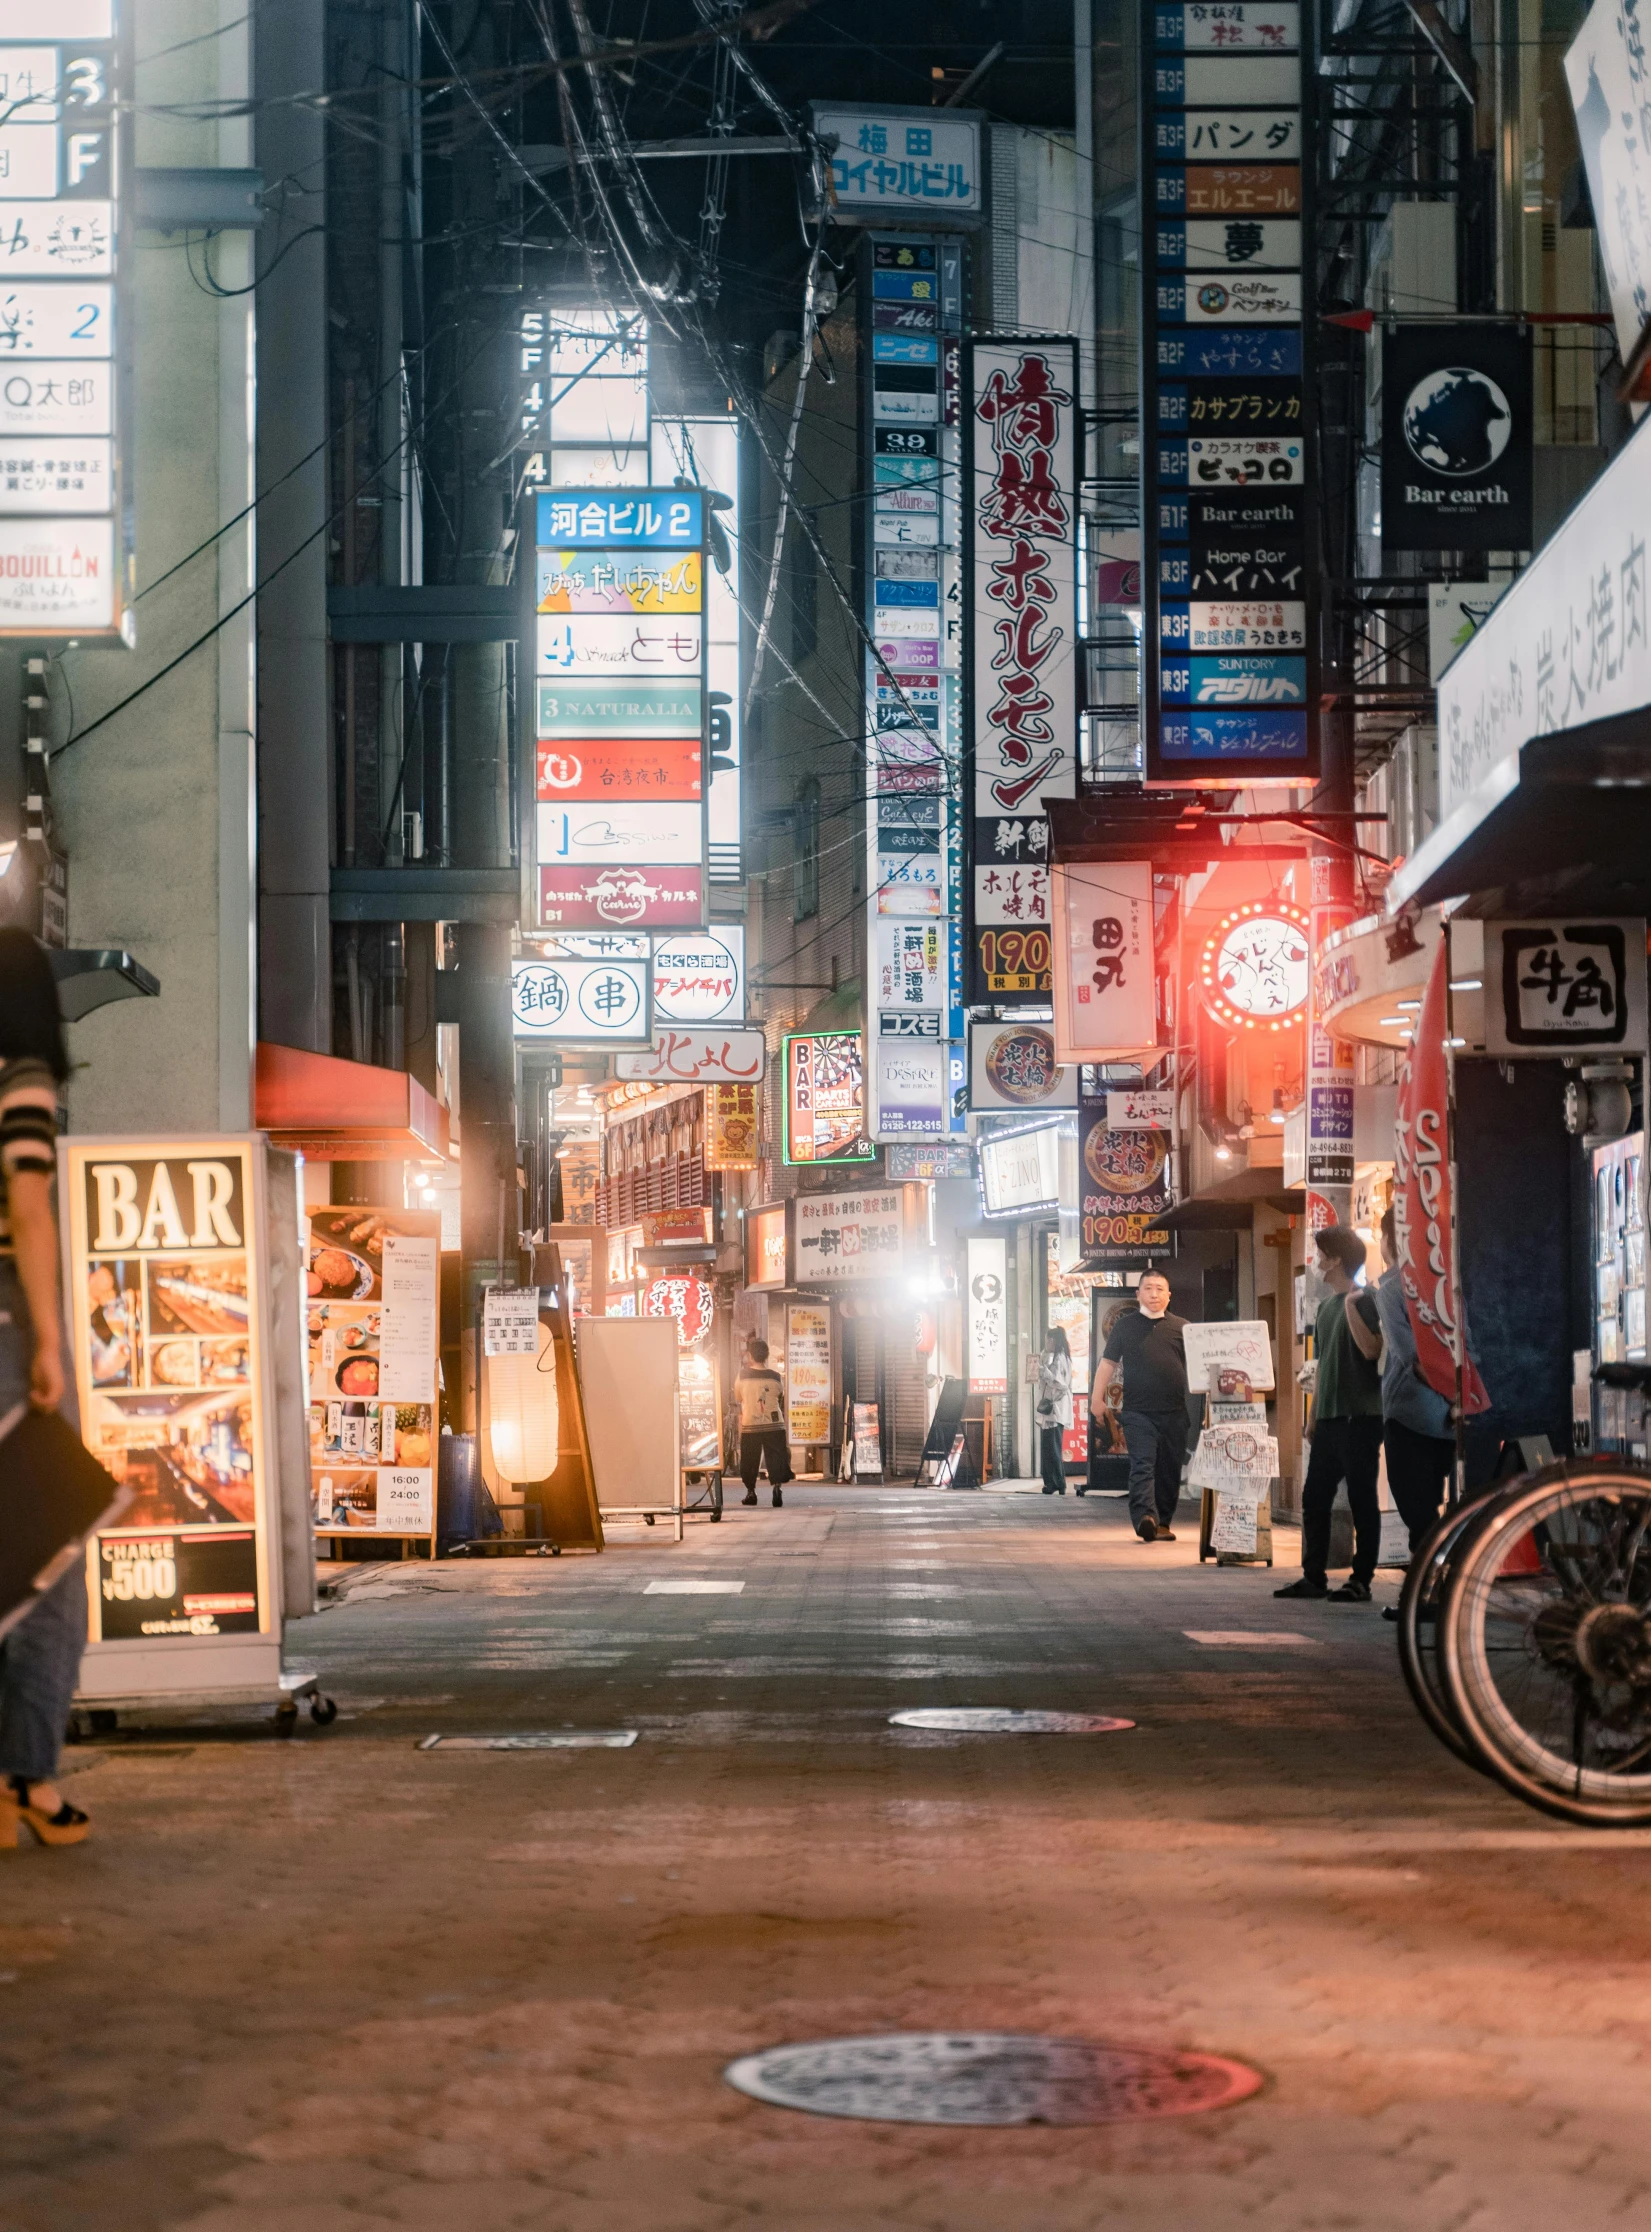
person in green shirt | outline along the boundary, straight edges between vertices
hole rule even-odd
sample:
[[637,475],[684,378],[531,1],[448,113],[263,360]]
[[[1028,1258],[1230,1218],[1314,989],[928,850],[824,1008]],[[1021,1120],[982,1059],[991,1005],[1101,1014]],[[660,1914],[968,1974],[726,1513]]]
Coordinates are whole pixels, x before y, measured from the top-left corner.
[[[1364,1356],[1350,1329],[1349,1315],[1355,1305],[1357,1276],[1365,1266],[1365,1244],[1351,1228],[1330,1225],[1315,1235],[1319,1275],[1330,1291],[1318,1310],[1315,1331],[1316,1378],[1314,1383],[1311,1454],[1302,1500],[1302,1578],[1274,1592],[1284,1598],[1324,1598],[1341,1603],[1369,1603],[1380,1538],[1378,1471],[1382,1441],[1381,1374],[1375,1359]],[[1344,1479],[1353,1516],[1355,1543],[1352,1571],[1347,1583],[1332,1592],[1327,1573],[1332,1507]]]

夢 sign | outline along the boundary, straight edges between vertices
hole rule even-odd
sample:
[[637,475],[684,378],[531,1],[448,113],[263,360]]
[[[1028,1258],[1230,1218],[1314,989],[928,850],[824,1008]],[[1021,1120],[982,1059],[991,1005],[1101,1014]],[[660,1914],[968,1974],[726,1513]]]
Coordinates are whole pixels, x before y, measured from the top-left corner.
[[1388,327],[1382,340],[1381,538],[1385,550],[1528,550],[1532,540],[1533,410],[1532,338],[1529,330],[1468,321],[1457,325]]
[[903,1241],[902,1196],[898,1188],[865,1190],[841,1194],[797,1195],[794,1205],[796,1240],[796,1276],[798,1285],[842,1284],[896,1277],[901,1269]]
[[979,223],[984,209],[981,164],[981,121],[972,111],[868,105],[845,107],[812,101],[810,108],[813,133],[830,148],[830,206],[835,221],[854,223]]
[[1055,931],[1054,1028],[1058,1058],[1064,1063],[1089,1063],[1138,1053],[1157,1044],[1152,867],[1147,861],[1056,864],[1052,872]]
[[512,1031],[518,1040],[544,1041],[566,1045],[647,1046],[651,1030],[648,962],[640,959],[518,959],[512,964]]
[[[974,827],[969,944],[975,1001],[1024,1006],[1048,997],[1048,839],[1043,797],[1072,797],[1076,791],[1077,491],[1077,361],[1074,341],[976,341],[970,356],[971,444],[968,488]],[[1008,947],[1021,966],[1003,966]],[[1033,938],[1043,967],[1031,966]],[[1006,981],[1029,974],[1030,986]]]
[[969,1391],[976,1394],[1000,1394],[1008,1392],[1007,1244],[1002,1238],[970,1237],[966,1243],[966,1296],[965,1300],[966,1368]]
[[862,1039],[858,1032],[789,1035],[784,1041],[784,1118],[783,1161],[790,1165],[863,1161],[877,1153],[864,1128],[864,1068]]
[[1646,1032],[1646,927],[1644,918],[1579,919],[1566,912],[1541,921],[1486,923],[1485,928],[1484,1010],[1486,1052],[1499,1055],[1572,1052],[1643,1046]]

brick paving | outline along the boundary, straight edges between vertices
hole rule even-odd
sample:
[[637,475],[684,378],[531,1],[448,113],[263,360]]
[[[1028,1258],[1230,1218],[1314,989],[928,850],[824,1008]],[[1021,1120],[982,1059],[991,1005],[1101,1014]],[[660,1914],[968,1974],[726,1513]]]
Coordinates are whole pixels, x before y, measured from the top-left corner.
[[[1415,1719],[1374,1609],[1273,1602],[1274,1573],[1197,1566],[1190,1526],[1175,1546],[1139,1546],[1114,1503],[808,1487],[687,1537],[627,1531],[603,1558],[370,1569],[291,1642],[341,1702],[331,1731],[163,1729],[78,1750],[73,1792],[97,1812],[93,1844],[0,1862],[0,2229],[12,2232],[378,2232],[383,2226],[537,2232],[1134,2232],[1651,2228],[1651,1834],[1579,1833],[1545,1821],[1445,1757]],[[725,2062],[769,2043],[872,2031],[971,2027],[1052,2032],[1237,2055],[1266,2073],[1263,2093],[1235,2110],[1179,2121],[1087,2129],[943,2130],[818,2119],[751,2102],[720,2082]],[[916,1704],[1054,1707],[1132,1716],[1136,1732],[1096,1737],[983,1738],[890,1728],[889,1712]],[[419,1752],[422,1736],[632,1726],[626,1751]],[[653,1579],[741,1580],[741,1593],[647,1593]]]

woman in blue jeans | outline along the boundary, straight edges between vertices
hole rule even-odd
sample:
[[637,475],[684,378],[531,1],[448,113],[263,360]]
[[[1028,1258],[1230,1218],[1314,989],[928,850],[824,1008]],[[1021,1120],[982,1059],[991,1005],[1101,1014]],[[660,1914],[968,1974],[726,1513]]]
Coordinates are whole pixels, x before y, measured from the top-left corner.
[[[68,1073],[55,981],[44,949],[24,930],[0,930],[0,1427],[29,1403],[79,1422],[66,1361],[58,1283],[59,1247],[54,1197],[57,1090]],[[85,1571],[78,1561],[0,1642],[0,1851],[16,1849],[21,1825],[47,1846],[78,1843],[88,1834],[88,1816],[66,1802],[53,1783],[86,1637],[87,1613]]]

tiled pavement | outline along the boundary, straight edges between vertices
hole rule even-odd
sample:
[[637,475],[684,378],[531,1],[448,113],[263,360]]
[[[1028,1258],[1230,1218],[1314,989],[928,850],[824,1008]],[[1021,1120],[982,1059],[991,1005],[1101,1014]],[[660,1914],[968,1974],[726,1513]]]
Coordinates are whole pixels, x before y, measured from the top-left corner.
[[[1369,1609],[1273,1603],[1269,1573],[1196,1566],[1190,1528],[1174,1547],[1135,1544],[1115,1506],[1003,1495],[800,1489],[781,1513],[732,1507],[723,1526],[628,1534],[603,1558],[376,1569],[292,1640],[341,1700],[340,1722],[291,1740],[177,1729],[79,1754],[75,1794],[97,1810],[94,1844],[0,1863],[0,2227],[5,2232],[471,2232],[1089,2232],[1651,2228],[1651,1835],[1576,1834],[1526,1811],[1449,1760],[1422,1731],[1397,1678],[1390,1629]],[[820,2120],[749,2102],[719,2080],[726,2060],[766,2043],[877,2030],[976,2027],[1036,2030],[1233,2053],[1265,2071],[1265,2091],[1234,2111],[1180,2121],[1079,2130],[941,2130]],[[914,1703],[1058,1706],[1123,1712],[1137,1731],[1094,1738],[967,1738],[891,1729],[888,1712]],[[420,1753],[422,1736],[567,1726],[639,1728],[629,1751]],[[740,1593],[648,1593],[652,1579],[743,1581]],[[1190,1636],[1281,1632],[1306,1641],[1202,1645]]]

